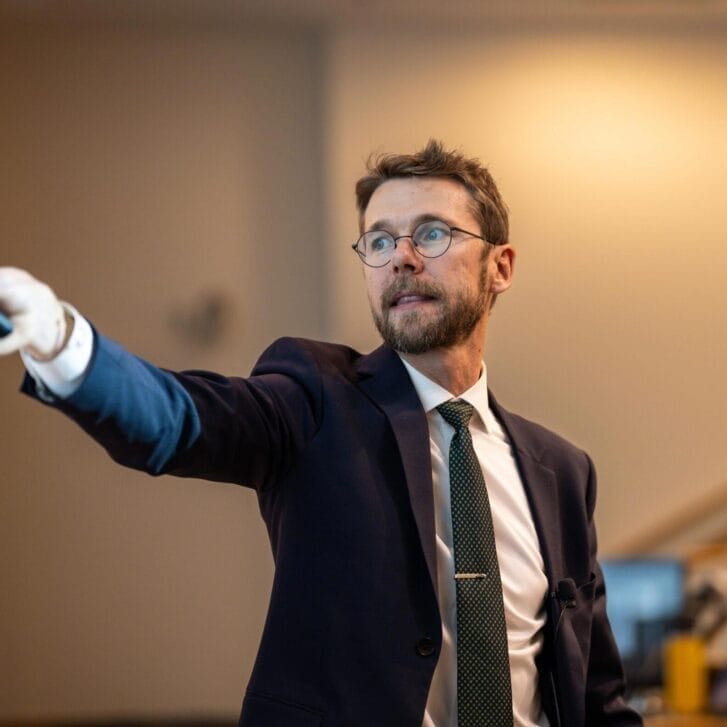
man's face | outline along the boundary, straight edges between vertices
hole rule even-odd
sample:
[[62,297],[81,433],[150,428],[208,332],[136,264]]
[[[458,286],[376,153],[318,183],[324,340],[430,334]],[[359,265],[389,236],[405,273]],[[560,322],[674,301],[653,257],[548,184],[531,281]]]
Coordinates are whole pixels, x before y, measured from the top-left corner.
[[[375,323],[385,342],[401,353],[417,354],[462,343],[472,336],[484,335],[487,313],[492,299],[491,280],[493,272],[490,258],[484,258],[485,244],[482,240],[454,231],[451,246],[443,256],[428,259],[416,252],[409,238],[399,239],[391,261],[382,268],[364,267],[368,298]],[[395,236],[409,235],[424,217],[435,217],[451,225],[480,235],[480,228],[471,208],[471,197],[465,187],[456,181],[444,178],[414,178],[391,179],[381,185],[372,195],[364,216],[364,231],[374,228],[384,229]]]

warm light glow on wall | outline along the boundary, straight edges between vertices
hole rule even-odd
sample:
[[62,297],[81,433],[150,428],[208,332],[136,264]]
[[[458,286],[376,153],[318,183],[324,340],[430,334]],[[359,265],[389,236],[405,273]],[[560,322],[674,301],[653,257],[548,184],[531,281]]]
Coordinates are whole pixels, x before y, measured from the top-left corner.
[[[670,492],[663,515],[690,497],[683,485],[688,482],[694,496],[726,479],[720,435],[727,427],[727,391],[720,371],[727,369],[725,273],[727,266],[727,206],[724,201],[727,172],[727,51],[718,37],[565,31],[546,34],[468,34],[453,36],[392,33],[373,42],[363,33],[353,33],[336,46],[330,129],[332,258],[335,262],[332,338],[345,338],[364,348],[377,344],[362,297],[359,272],[341,244],[356,233],[350,190],[367,149],[410,150],[434,136],[483,159],[491,168],[510,208],[512,239],[518,249],[515,282],[494,313],[487,356],[495,390],[515,408],[567,435],[594,453],[607,492],[599,507],[602,543],[607,549],[651,517],[633,502],[663,501],[663,492]],[[699,436],[685,436],[685,422],[699,429]]]
[[[501,147],[503,151],[503,170],[511,169],[513,161],[535,172],[544,167],[573,184],[570,194],[608,193],[616,182],[623,193],[644,194],[648,186],[656,185],[667,194],[682,195],[684,183],[707,184],[717,181],[716,154],[727,152],[724,129],[718,120],[727,118],[726,96],[710,93],[708,89],[724,85],[718,64],[710,68],[706,52],[672,53],[653,44],[609,41],[576,42],[556,39],[549,42],[518,44],[486,65],[475,58],[455,57],[450,75],[458,79],[455,87],[467,110],[451,127],[461,126],[458,136],[476,140],[489,159]],[[680,179],[678,187],[670,185]]]

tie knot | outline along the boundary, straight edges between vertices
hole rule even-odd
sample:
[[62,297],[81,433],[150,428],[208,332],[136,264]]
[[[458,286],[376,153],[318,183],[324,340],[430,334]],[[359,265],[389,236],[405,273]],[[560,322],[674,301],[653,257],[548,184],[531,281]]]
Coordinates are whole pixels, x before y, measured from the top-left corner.
[[459,430],[467,427],[474,411],[474,407],[470,404],[461,400],[450,400],[437,407],[437,409],[446,421],[457,430]]

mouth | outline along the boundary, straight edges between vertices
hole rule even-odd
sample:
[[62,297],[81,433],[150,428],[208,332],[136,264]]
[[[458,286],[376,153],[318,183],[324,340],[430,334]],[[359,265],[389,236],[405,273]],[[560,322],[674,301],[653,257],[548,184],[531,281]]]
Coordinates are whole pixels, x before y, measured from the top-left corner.
[[435,297],[426,294],[412,293],[404,291],[395,295],[390,304],[390,308],[407,309],[435,301]]

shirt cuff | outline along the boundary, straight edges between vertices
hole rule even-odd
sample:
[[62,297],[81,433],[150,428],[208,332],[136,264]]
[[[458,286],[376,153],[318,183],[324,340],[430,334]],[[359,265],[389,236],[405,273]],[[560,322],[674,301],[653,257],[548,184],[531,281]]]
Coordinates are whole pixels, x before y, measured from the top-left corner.
[[89,322],[67,303],[63,303],[64,308],[74,317],[74,327],[66,346],[55,358],[47,362],[36,361],[26,351],[19,352],[26,370],[35,381],[38,394],[41,399],[48,399],[53,397],[66,398],[72,395],[81,385],[93,353],[94,339],[93,331]]

